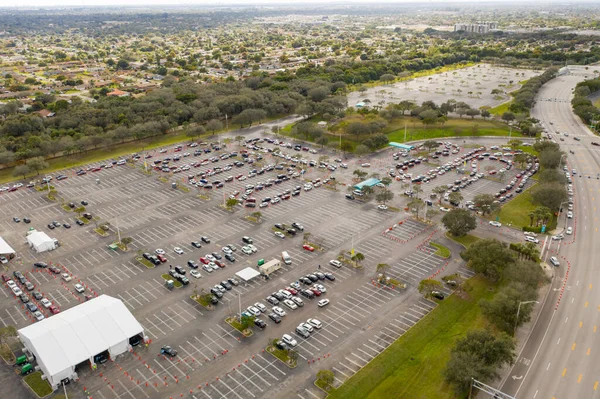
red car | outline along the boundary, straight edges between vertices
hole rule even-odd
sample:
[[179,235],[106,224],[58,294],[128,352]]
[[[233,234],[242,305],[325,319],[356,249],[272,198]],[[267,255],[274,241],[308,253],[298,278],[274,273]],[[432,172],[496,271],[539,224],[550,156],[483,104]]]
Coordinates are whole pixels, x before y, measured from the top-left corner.
[[302,248],[308,251],[313,252],[314,252],[314,247],[313,247],[309,245],[305,244],[301,247],[304,247]]
[[56,306],[55,305],[51,305],[49,308],[50,312],[53,314],[55,314],[60,313],[60,309]]
[[92,172],[96,172],[102,170],[102,168],[100,167],[95,167],[91,169]]
[[293,295],[297,295],[298,293],[298,291],[291,287],[285,287],[285,290],[292,294]]
[[47,270],[49,270],[53,273],[55,274],[59,274],[61,273],[60,269],[56,268],[58,267],[52,266]]
[[215,260],[214,263],[220,267],[223,268],[225,268],[226,265],[223,263],[217,260]]
[[163,263],[167,262],[167,258],[163,255],[159,255],[161,254],[157,255],[157,258]]
[[4,274],[2,274],[1,279],[2,277],[2,281],[6,282],[12,279]]
[[204,264],[208,264],[209,262],[209,260],[203,257],[202,257],[198,260]]
[[310,290],[317,296],[321,296],[321,291],[314,287],[310,288]]

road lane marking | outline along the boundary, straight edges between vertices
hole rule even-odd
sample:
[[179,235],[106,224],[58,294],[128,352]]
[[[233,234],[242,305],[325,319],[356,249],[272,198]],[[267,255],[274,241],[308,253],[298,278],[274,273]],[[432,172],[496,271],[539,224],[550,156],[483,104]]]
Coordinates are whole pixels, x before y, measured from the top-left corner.
[[597,330],[597,326],[594,326],[593,331],[594,332],[598,331]]
[[584,305],[585,308],[589,307],[588,306],[588,302],[586,301]]
[[561,338],[559,336],[558,342],[557,340],[557,345],[561,344],[560,343]]
[[575,350],[576,344],[577,343],[573,343],[572,347],[572,351]]
[[591,348],[588,348],[586,355],[589,356],[591,351]]
[[599,383],[598,381],[595,381],[594,386],[594,390],[597,390]]
[[546,371],[548,371],[551,364],[550,361],[547,366]]
[[592,289],[592,285],[590,282],[589,287],[590,291]]
[[579,328],[581,328],[583,323],[582,320],[579,324]]
[[582,379],[582,374],[580,374],[578,378],[578,381],[576,382],[580,383]]
[[564,368],[563,372],[562,373],[562,377],[564,377],[566,373],[567,369],[568,368]]

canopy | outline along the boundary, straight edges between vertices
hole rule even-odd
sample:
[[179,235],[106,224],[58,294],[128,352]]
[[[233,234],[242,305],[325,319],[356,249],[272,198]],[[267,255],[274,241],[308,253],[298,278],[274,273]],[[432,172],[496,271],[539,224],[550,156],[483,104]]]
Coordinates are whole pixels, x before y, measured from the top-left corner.
[[3,255],[9,254],[13,254],[16,252],[15,251],[4,239],[0,237],[0,254]]
[[56,245],[55,240],[49,237],[46,233],[34,230],[29,233],[27,240],[30,246],[38,252],[43,252],[55,249]]
[[251,267],[248,267],[234,274],[237,276],[241,279],[247,282],[258,276],[260,276],[260,273],[256,270]]

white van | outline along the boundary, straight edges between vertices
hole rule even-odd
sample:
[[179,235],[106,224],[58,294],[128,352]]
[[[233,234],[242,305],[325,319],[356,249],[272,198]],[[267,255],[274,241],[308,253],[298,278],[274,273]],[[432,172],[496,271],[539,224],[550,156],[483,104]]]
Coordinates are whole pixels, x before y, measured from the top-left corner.
[[287,252],[288,251],[283,251],[282,254],[282,259],[286,265],[292,264],[291,263],[291,258]]
[[556,267],[560,266],[560,264],[558,260],[555,256],[551,257],[550,258],[550,262]]

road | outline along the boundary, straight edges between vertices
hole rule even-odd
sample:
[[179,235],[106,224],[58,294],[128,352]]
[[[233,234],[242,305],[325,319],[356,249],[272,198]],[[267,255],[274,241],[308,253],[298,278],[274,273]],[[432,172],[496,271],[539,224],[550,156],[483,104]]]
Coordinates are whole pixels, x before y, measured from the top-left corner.
[[[574,74],[559,77],[548,83],[540,90],[537,103],[532,113],[558,140],[557,132],[562,133],[563,141],[557,141],[568,154],[567,161],[568,167],[577,171],[574,181],[575,218],[565,222],[574,227],[574,234],[563,241],[558,256],[561,266],[554,269],[555,274],[549,294],[545,301],[541,298],[543,308],[527,342],[501,388],[504,393],[520,398],[600,398],[598,390],[600,378],[600,347],[597,342],[600,322],[600,283],[595,281],[600,270],[600,265],[596,265],[594,245],[599,240],[597,204],[600,194],[600,181],[597,177],[600,170],[600,151],[589,143],[595,139],[592,133],[571,113],[572,90],[578,82],[584,79],[585,69],[574,69]],[[553,241],[550,249],[554,255],[558,244]],[[559,222],[559,226],[564,226],[564,219]],[[564,138],[564,132],[568,132],[569,136]],[[574,136],[582,140],[575,141]]]

